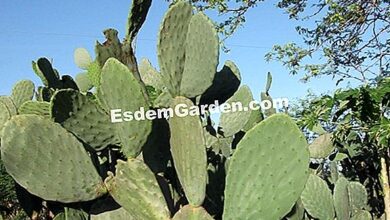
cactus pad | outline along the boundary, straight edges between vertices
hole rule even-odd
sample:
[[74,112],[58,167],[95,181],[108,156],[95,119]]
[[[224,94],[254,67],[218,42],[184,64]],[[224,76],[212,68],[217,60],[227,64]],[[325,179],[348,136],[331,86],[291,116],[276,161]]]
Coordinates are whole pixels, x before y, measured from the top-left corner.
[[12,91],[11,97],[17,109],[18,108],[24,103],[24,102],[32,100],[33,97],[35,92],[35,87],[33,82],[29,80],[22,80],[18,82],[17,82],[13,88]]
[[336,210],[336,215],[338,220],[349,220],[351,212],[349,199],[348,188],[349,183],[347,179],[344,177],[340,177],[337,181],[334,188],[334,195],[333,193],[335,212]]
[[1,133],[2,129],[7,121],[11,118],[11,116],[8,110],[8,109],[4,103],[0,102],[0,136],[1,138]]
[[335,148],[332,141],[332,134],[328,133],[321,135],[314,140],[309,146],[310,156],[312,158],[317,158],[315,159],[321,158],[325,158],[329,156]]
[[[148,105],[143,95],[141,86],[127,67],[117,60],[113,58],[109,58],[105,64],[102,70],[101,84],[99,88],[98,99],[106,109],[106,111],[117,109],[134,112],[138,111],[141,107],[148,111]],[[122,147],[122,152],[128,157],[135,157],[140,153],[142,146],[146,141],[151,129],[151,121],[147,120],[134,120],[130,121],[125,121],[118,123],[113,123],[111,127],[116,132]]]
[[357,182],[349,182],[348,188],[348,192],[350,201],[350,206],[352,210],[357,210],[365,208],[367,205],[368,200],[367,199],[368,197],[367,192],[365,188],[361,183]]
[[141,77],[142,81],[147,85],[154,87],[156,89],[163,90],[164,86],[162,76],[152,65],[148,59],[144,58],[143,58],[140,63],[139,66],[139,70]]
[[128,212],[123,208],[122,207],[111,211],[107,211],[99,214],[93,215],[92,214],[90,220],[135,220],[135,218]]
[[251,112],[249,108],[249,104],[253,99],[253,97],[249,87],[244,85],[230,98],[225,102],[232,107],[235,102],[242,105],[243,110],[238,110],[234,112],[233,111],[225,112],[227,113],[222,112],[220,118],[220,125],[219,125],[222,129],[222,133],[224,137],[228,137],[232,136],[236,133],[243,129],[246,124],[251,116]]
[[19,114],[33,114],[42,116],[46,117],[50,117],[50,104],[49,102],[39,101],[27,101],[20,106],[19,110]]
[[107,188],[114,200],[118,203],[136,219],[160,220],[168,220],[170,216],[164,197],[153,173],[143,162],[137,159],[130,159],[126,162],[118,160],[116,167],[116,173],[115,177],[111,172],[105,181]]
[[77,85],[80,90],[80,91],[85,92],[89,91],[93,86],[93,85],[87,74],[88,73],[80,73],[76,75],[75,80],[75,81]]
[[51,121],[40,116],[32,115],[20,115],[12,118],[6,125],[3,130],[4,137],[1,141],[1,157],[8,172],[17,182],[31,193],[44,199],[63,202],[69,202],[86,201],[94,199],[100,196],[106,192],[102,181],[83,146],[77,139],[58,124]]
[[306,210],[309,214],[315,218],[320,219],[333,219],[335,214],[333,203],[332,193],[328,187],[327,183],[322,179],[316,175],[310,174],[309,178],[307,182],[304,190],[301,195],[301,199],[304,206]]
[[187,206],[182,207],[174,216],[172,220],[213,220],[213,219],[207,212],[204,208],[200,207],[193,207],[189,205],[185,205]]
[[184,68],[185,60],[186,41],[188,28],[192,15],[192,7],[188,2],[180,1],[172,6],[165,15],[160,30],[158,40],[158,59],[162,74],[170,93],[174,96],[178,94],[180,86],[180,82]]
[[[170,141],[171,145],[171,151],[174,163],[180,182],[182,185],[187,198],[190,204],[194,206],[198,206],[202,204],[205,197],[207,178],[207,160],[205,142],[202,125],[199,116],[188,116],[182,117],[175,116],[169,119],[171,135]],[[193,105],[192,101],[183,97],[176,97],[172,102],[172,108],[180,104],[185,104],[189,108]]]
[[87,67],[92,63],[92,59],[90,55],[86,49],[84,48],[77,48],[74,53],[74,61],[76,65],[80,68],[85,70],[89,68]]
[[66,90],[60,90],[55,93],[51,101],[51,114],[55,122],[62,124],[66,129],[74,134],[79,138],[92,147],[97,150],[101,150],[111,144],[116,144],[119,142],[118,138],[112,130],[112,124],[109,115],[96,103],[86,96],[75,90],[68,89]]
[[237,219],[280,219],[288,213],[297,201],[303,190],[308,177],[309,161],[309,154],[305,137],[289,116],[282,114],[275,114],[257,125],[246,133],[242,140],[238,143],[237,148],[230,161],[226,182],[224,211],[223,214],[224,220]]
[[370,212],[369,212],[365,210],[361,210],[357,211],[352,217],[351,220],[372,220],[372,216],[371,216]]
[[203,94],[212,84],[218,63],[219,53],[219,41],[217,33],[213,23],[203,12],[192,16],[188,29],[185,52],[185,65],[183,75],[181,80],[180,95],[191,98]]
[[4,96],[0,96],[0,103],[2,103],[6,106],[8,110],[10,115],[13,116],[17,114],[17,109],[13,101],[10,97]]

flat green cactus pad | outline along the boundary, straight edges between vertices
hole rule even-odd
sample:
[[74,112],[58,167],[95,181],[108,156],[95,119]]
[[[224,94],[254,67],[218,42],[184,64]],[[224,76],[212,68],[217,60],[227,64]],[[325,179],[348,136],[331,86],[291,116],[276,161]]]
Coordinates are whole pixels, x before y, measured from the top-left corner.
[[357,182],[349,182],[348,189],[348,194],[350,199],[350,203],[351,209],[356,211],[357,210],[363,209],[367,206],[368,198],[367,200],[368,197],[366,189],[361,183]]
[[349,197],[348,192],[348,187],[349,183],[347,179],[344,177],[340,177],[337,181],[334,188],[334,195],[333,193],[335,212],[336,210],[336,215],[338,220],[349,220],[351,214]]
[[111,172],[105,181],[105,183],[109,192],[116,202],[118,203],[136,219],[161,220],[169,220],[170,214],[163,195],[155,177],[151,170],[141,161],[137,159],[130,159],[126,162],[119,160],[116,166],[116,173],[115,177]]
[[203,94],[211,85],[215,75],[219,57],[219,41],[217,32],[211,20],[203,13],[198,13],[192,17],[188,28],[188,32],[186,40],[185,57],[185,65],[180,88],[180,95],[191,98]]
[[46,117],[50,117],[50,104],[49,102],[39,101],[27,101],[20,106],[19,110],[19,114],[33,114],[42,116]]
[[123,208],[118,208],[118,209],[110,211],[108,211],[95,215],[91,215],[91,220],[136,220],[132,215]]
[[6,105],[1,102],[0,103],[0,136],[1,138],[1,133],[2,129],[7,121],[11,118],[11,116]]
[[158,55],[159,65],[161,69],[161,72],[168,88],[172,95],[178,95],[181,80],[185,62],[186,41],[188,28],[192,14],[192,6],[188,2],[180,1],[172,6],[165,15],[160,30],[158,40]]
[[[187,116],[183,117],[173,116],[169,121],[171,136],[170,140],[171,146],[171,151],[175,167],[180,181],[182,185],[187,198],[192,206],[198,206],[202,204],[205,197],[207,178],[207,160],[205,142],[202,125],[199,116]],[[173,108],[176,106],[183,104],[189,108],[194,105],[190,100],[184,97],[176,97],[171,104]]]
[[65,207],[64,212],[62,212],[56,215],[53,220],[88,220],[88,214],[85,212],[84,211]]
[[90,91],[88,90],[92,89],[93,85],[87,74],[88,73],[80,73],[76,75],[75,80],[75,81],[77,85],[80,90],[80,91],[85,92]]
[[292,208],[300,196],[303,190],[308,177],[309,161],[309,154],[305,137],[291,118],[284,114],[276,114],[263,121],[247,132],[239,143],[230,161],[226,182],[224,211],[223,216],[223,220],[238,219],[254,219],[261,220],[280,219],[286,215]]
[[213,220],[213,219],[207,212],[204,208],[200,207],[193,207],[189,205],[185,205],[187,206],[182,207],[174,216],[172,220]]
[[[249,120],[251,115],[251,112],[249,108],[249,104],[253,99],[253,97],[249,87],[244,85],[245,86],[240,87],[238,91],[230,98],[226,101],[232,108],[227,112],[222,112],[220,118],[220,125],[219,125],[222,129],[222,133],[224,137],[228,137],[232,136],[236,133],[243,129]],[[241,110],[236,107],[235,111],[232,110],[236,104],[240,104],[242,108]]]
[[322,179],[316,175],[311,174],[307,182],[304,190],[301,196],[302,202],[307,212],[312,216],[318,219],[333,219],[335,214],[333,203],[332,193],[328,187],[327,183]]
[[13,116],[17,114],[17,109],[13,101],[10,97],[6,96],[0,96],[0,103],[3,103],[7,108],[11,116]]
[[352,217],[351,220],[372,220],[372,216],[371,216],[370,212],[369,212],[365,210],[361,210],[357,211]]
[[66,129],[74,134],[79,138],[92,147],[97,150],[101,150],[111,144],[116,144],[119,142],[118,138],[112,128],[109,115],[96,103],[88,97],[75,90],[69,89],[65,90],[60,90],[55,93],[51,101],[51,114],[55,122],[62,124]]
[[20,115],[12,118],[6,125],[3,130],[4,137],[1,140],[1,157],[8,172],[17,182],[31,193],[44,199],[63,202],[69,202],[86,201],[94,199],[100,196],[106,192],[103,183],[83,145],[72,135],[59,125],[51,121],[40,116],[32,115]]
[[148,59],[144,58],[142,58],[140,63],[139,66],[139,70],[142,81],[147,85],[154,87],[156,89],[161,90],[165,87],[164,82],[162,78],[162,76],[152,65]]
[[[119,61],[113,58],[109,58],[102,69],[102,73],[101,84],[99,88],[98,98],[107,112],[117,109],[124,111],[122,112],[128,111],[133,113],[140,110],[143,107],[146,112],[148,109],[148,104],[143,95],[142,89],[140,84],[126,66]],[[143,145],[146,141],[151,129],[151,121],[146,119],[140,120],[135,119],[130,121],[124,121],[112,124],[111,128],[116,132],[122,147],[122,152],[128,157],[136,157],[140,152]]]
[[76,65],[80,68],[85,70],[89,68],[87,67],[92,63],[92,59],[88,51],[84,48],[77,48],[74,52],[74,61]]
[[325,158],[329,156],[329,155],[335,148],[333,144],[332,138],[332,134],[328,133],[321,135],[314,140],[309,146],[310,156],[312,158]]
[[35,87],[33,82],[29,80],[22,80],[18,82],[17,82],[13,88],[12,91],[11,97],[16,107],[19,108],[24,102],[32,100],[33,97],[35,92]]

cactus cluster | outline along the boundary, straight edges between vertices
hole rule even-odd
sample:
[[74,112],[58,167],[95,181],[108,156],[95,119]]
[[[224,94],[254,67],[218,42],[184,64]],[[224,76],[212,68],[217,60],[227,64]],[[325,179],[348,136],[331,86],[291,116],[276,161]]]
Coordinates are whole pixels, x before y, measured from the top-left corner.
[[[363,188],[358,183],[337,181],[333,198],[325,183],[318,177],[309,174],[310,153],[306,139],[293,120],[285,114],[277,113],[275,109],[254,111],[226,112],[221,114],[218,127],[214,125],[210,115],[177,117],[166,119],[125,121],[121,123],[112,123],[109,113],[111,109],[123,109],[129,111],[145,110],[184,104],[188,106],[210,104],[217,100],[221,103],[241,102],[246,107],[254,98],[248,86],[240,86],[241,75],[233,61],[227,61],[221,70],[217,71],[219,59],[219,42],[217,33],[211,20],[204,13],[194,13],[191,5],[184,1],[179,1],[170,7],[162,22],[158,39],[159,73],[146,58],[137,65],[132,46],[135,37],[145,19],[151,1],[134,0],[129,17],[127,37],[123,43],[119,41],[116,30],[109,29],[104,32],[107,39],[106,43],[96,45],[96,57],[94,61],[85,49],[76,49],[75,62],[85,72],[76,76],[74,81],[70,76],[60,76],[49,60],[42,58],[33,63],[33,69],[44,84],[36,89],[30,81],[21,81],[15,85],[10,97],[1,96],[0,101],[1,159],[9,173],[20,187],[26,190],[24,198],[33,199],[40,206],[44,205],[56,215],[55,219],[171,219],[176,220],[199,219],[279,219],[293,215],[302,217],[305,209],[311,216],[323,219],[333,219],[335,210],[339,219],[346,217],[363,218],[366,199],[359,196]],[[269,94],[272,78],[269,73],[265,92],[260,96],[264,99],[272,100]],[[158,97],[151,100],[149,87],[158,92]],[[348,211],[336,207],[349,205]]]

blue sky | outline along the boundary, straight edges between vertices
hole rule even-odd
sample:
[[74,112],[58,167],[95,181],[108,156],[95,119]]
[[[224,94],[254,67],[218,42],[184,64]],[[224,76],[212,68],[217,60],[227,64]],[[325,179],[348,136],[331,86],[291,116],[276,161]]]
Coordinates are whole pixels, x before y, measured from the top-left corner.
[[[81,72],[73,62],[73,51],[79,47],[84,47],[93,54],[95,40],[104,41],[102,30],[109,28],[117,28],[122,38],[125,30],[130,0],[118,0],[114,2],[85,0],[81,1],[60,1],[38,0],[31,1],[13,0],[2,0],[0,4],[0,83],[0,95],[10,94],[12,85],[20,79],[30,79],[40,86],[40,82],[31,69],[31,61],[44,56],[52,59],[55,67],[63,74],[74,75]],[[294,24],[282,10],[276,8],[273,1],[266,1],[249,12],[247,16],[247,22],[226,43],[231,50],[228,54],[221,52],[220,61],[221,67],[226,59],[234,61],[240,69],[243,79],[242,83],[250,86],[255,98],[259,99],[260,92],[264,89],[267,71],[273,72],[273,83],[270,94],[274,97],[286,97],[290,99],[304,96],[307,90],[311,89],[317,93],[323,93],[334,89],[334,83],[328,78],[322,78],[314,80],[306,84],[299,82],[299,76],[290,76],[285,68],[279,63],[275,62],[267,63],[264,59],[264,55],[276,44],[283,44],[289,42],[299,42],[301,38],[295,33]],[[156,40],[160,23],[168,5],[164,0],[155,0],[152,5],[147,20],[138,36],[137,47],[137,58],[148,57],[153,64],[157,67]],[[209,15],[214,19],[219,19],[214,15]]]

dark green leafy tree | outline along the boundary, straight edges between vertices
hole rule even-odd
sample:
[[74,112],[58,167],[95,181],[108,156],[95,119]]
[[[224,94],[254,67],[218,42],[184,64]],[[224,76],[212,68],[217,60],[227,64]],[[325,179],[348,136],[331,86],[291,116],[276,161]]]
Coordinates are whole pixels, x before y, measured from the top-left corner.
[[[305,132],[309,139],[315,137],[318,133],[325,132],[332,134],[332,141],[335,146],[335,150],[326,160],[314,161],[314,166],[322,172],[332,181],[332,170],[328,167],[334,162],[340,168],[343,175],[353,181],[358,181],[364,184],[369,196],[369,203],[372,213],[378,216],[382,215],[384,211],[388,213],[389,201],[390,195],[388,181],[389,177],[388,168],[389,161],[390,133],[389,105],[390,97],[390,80],[386,79],[373,86],[367,85],[352,89],[340,90],[336,91],[333,95],[311,96],[307,99],[300,101],[291,112],[297,120],[299,125]],[[306,103],[302,108],[299,103]]]

